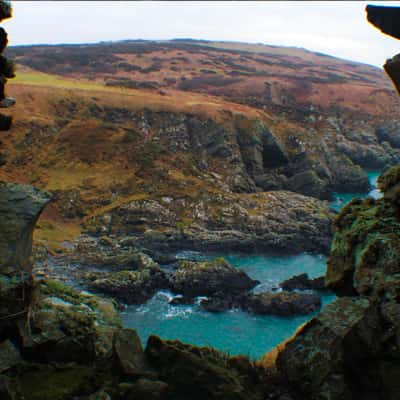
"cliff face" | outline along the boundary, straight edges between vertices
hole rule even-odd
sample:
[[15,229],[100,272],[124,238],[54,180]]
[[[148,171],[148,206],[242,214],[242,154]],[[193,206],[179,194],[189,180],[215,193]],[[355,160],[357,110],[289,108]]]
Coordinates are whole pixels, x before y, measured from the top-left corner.
[[[103,93],[104,98],[95,97],[92,91],[73,94],[64,89],[51,90],[33,87],[27,91],[15,85],[24,107],[15,105],[16,122],[13,134],[4,138],[3,149],[8,161],[0,169],[0,176],[31,183],[52,193],[54,201],[41,219],[36,235],[40,242],[54,250],[65,251],[61,243],[76,240],[80,233],[96,236],[115,235],[121,238],[129,235],[136,239],[138,244],[172,250],[176,247],[226,249],[252,248],[256,249],[327,252],[332,233],[331,226],[332,215],[321,201],[285,190],[261,193],[255,182],[256,177],[273,167],[289,165],[295,155],[288,153],[278,137],[268,127],[268,120],[247,107],[217,102],[211,109],[205,98],[199,97],[194,110],[190,104],[178,106],[183,111],[171,110],[168,98],[160,107],[169,111],[143,109],[143,103],[154,108],[157,97],[151,99],[116,93]],[[324,190],[325,185],[313,171],[307,171],[291,181],[292,185],[303,186],[309,192]],[[280,182],[287,180],[281,173],[271,180],[263,174],[271,189],[279,189],[276,179]],[[361,170],[354,171],[354,183],[363,181]]]
[[399,167],[397,166],[380,177],[381,187],[385,192],[385,197],[377,202],[370,199],[364,201],[354,200],[343,209],[336,221],[337,232],[334,238],[326,276],[326,285],[334,290],[338,295],[343,296],[328,306],[315,318],[307,324],[285,348],[278,357],[278,365],[292,383],[301,389],[307,398],[354,399],[396,399],[398,395],[399,360],[398,339],[400,334],[398,293],[400,268],[398,256],[400,248],[399,243],[400,223],[397,197],[392,194],[393,188],[398,187]]

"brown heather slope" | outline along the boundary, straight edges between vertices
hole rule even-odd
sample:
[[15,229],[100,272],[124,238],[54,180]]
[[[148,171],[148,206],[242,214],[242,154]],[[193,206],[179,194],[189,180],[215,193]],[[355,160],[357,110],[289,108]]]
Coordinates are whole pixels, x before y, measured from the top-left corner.
[[258,107],[276,108],[288,106],[299,108],[313,106],[325,109],[336,108],[377,115],[389,115],[392,110],[398,109],[398,100],[387,77],[378,68],[296,48],[239,43],[175,40],[177,41],[131,41],[95,44],[96,45],[24,46],[9,48],[7,53],[21,64],[39,71],[75,78],[85,78],[108,85],[168,90],[172,88],[223,96],[235,101]]
[[98,235],[140,235],[157,246],[182,244],[197,248],[201,242],[212,248],[223,246],[234,248],[240,243],[247,249],[326,251],[329,245],[330,227],[326,207],[314,199],[297,195],[292,192],[328,199],[332,190],[366,190],[369,184],[363,168],[382,168],[400,161],[400,141],[397,137],[400,125],[395,94],[380,69],[298,49],[228,43],[181,41],[158,42],[129,41],[94,45],[13,47],[8,50],[8,55],[15,58],[19,65],[16,81],[9,84],[9,94],[17,98],[14,130],[2,136],[0,179],[30,183],[53,192],[55,200],[42,217],[36,237],[59,251],[61,242],[75,239],[82,232]]

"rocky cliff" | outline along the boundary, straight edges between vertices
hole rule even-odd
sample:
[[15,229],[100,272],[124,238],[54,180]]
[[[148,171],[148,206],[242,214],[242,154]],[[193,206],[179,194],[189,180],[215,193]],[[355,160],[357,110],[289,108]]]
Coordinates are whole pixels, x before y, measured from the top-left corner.
[[[356,399],[393,400],[398,398],[400,369],[399,346],[400,329],[399,318],[399,271],[399,241],[400,227],[399,208],[400,166],[395,166],[379,178],[379,186],[385,197],[376,201],[369,199],[362,201],[356,198],[342,210],[335,223],[336,231],[327,268],[326,285],[334,290],[340,297],[302,328],[280,353],[277,360],[278,367],[293,386],[297,387],[306,399]],[[393,21],[398,19],[400,9],[375,6],[367,6],[369,20],[385,32],[396,35],[397,30],[393,27]]]

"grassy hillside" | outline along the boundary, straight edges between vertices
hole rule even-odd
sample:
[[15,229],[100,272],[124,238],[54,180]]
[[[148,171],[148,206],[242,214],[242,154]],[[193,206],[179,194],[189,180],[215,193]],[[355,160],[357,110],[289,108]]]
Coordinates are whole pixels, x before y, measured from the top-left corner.
[[153,42],[145,41],[130,41],[92,45],[14,47],[7,51],[19,63],[39,71],[80,79],[84,78],[102,85],[163,91],[168,93],[171,89],[212,94],[259,108],[274,108],[278,111],[287,106],[306,107],[311,105],[324,108],[335,107],[375,114],[388,113],[395,110],[398,101],[394,94],[391,84],[380,69],[370,66],[339,59],[297,48],[223,42],[187,41],[178,40]]
[[[13,111],[15,123],[12,132],[2,134],[0,179],[30,183],[53,192],[54,201],[44,213],[36,234],[39,241],[45,242],[54,250],[60,249],[63,241],[73,240],[94,221],[117,212],[126,205],[147,200],[162,202],[172,196],[183,201],[170,223],[180,229],[193,223],[193,216],[187,208],[207,205],[207,211],[217,222],[220,218],[222,199],[231,204],[247,204],[249,217],[256,219],[263,210],[253,193],[273,189],[286,189],[320,197],[340,184],[357,183],[361,173],[358,166],[372,161],[380,165],[390,164],[400,157],[400,149],[383,144],[376,134],[377,128],[399,122],[399,104],[391,85],[379,69],[299,49],[235,43],[178,40],[161,42],[131,41],[93,45],[15,47],[8,49],[8,55],[18,61],[17,78],[8,83],[8,94],[18,99]],[[158,230],[166,229],[162,222],[157,225]],[[146,231],[146,225],[136,229]]]

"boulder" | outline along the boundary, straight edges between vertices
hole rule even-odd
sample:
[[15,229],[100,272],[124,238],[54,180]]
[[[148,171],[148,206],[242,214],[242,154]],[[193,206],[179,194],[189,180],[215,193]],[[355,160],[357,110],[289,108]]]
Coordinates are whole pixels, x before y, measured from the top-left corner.
[[298,172],[287,180],[286,184],[285,189],[292,191],[319,198],[324,199],[330,199],[330,189],[327,181],[320,179],[316,172],[311,170],[306,171]]
[[200,305],[203,309],[207,311],[216,313],[221,312],[237,307],[238,305],[237,299],[235,299],[234,295],[222,293],[218,293],[213,296],[206,299],[201,299]]
[[308,290],[312,289],[317,290],[323,290],[325,287],[325,278],[321,277],[310,279],[306,273],[294,276],[280,283],[280,287],[284,290],[290,291],[297,290]]
[[164,341],[153,335],[149,337],[145,353],[154,367],[159,373],[162,380],[169,383],[173,389],[172,398],[189,398],[195,400],[261,400],[263,397],[255,368],[248,362],[246,372],[229,362],[229,358],[211,348],[201,348],[184,344],[178,341]]
[[313,312],[319,309],[321,305],[321,300],[319,296],[315,294],[303,294],[291,292],[282,292],[284,291],[276,293],[262,293],[249,295],[241,304],[242,308],[256,314],[269,314],[282,316],[301,315],[305,315]]
[[398,256],[400,248],[400,241],[399,237],[400,225],[396,209],[392,205],[391,201],[384,199],[377,200],[367,199],[363,201],[357,199],[352,201],[341,211],[336,222],[337,232],[333,240],[331,254],[328,260],[326,279],[326,287],[333,289],[338,295],[349,295],[360,294],[369,295],[380,292],[385,285],[384,281],[400,272],[400,264]]
[[113,351],[115,364],[119,372],[123,375],[130,377],[142,376],[150,373],[148,365],[145,358],[141,342],[139,337],[135,330],[129,329],[120,329],[114,333],[113,347]]
[[20,334],[22,338],[22,350],[25,357],[37,361],[68,361],[91,362],[95,360],[108,359],[113,355],[113,334],[121,325],[119,315],[114,305],[111,301],[78,291],[54,281],[41,281],[34,289],[28,323],[20,326]]
[[[280,371],[285,374],[290,383],[300,389],[304,397],[312,399],[327,398],[334,400],[345,399],[368,398],[372,399],[377,397],[363,397],[359,392],[356,397],[351,397],[353,388],[348,386],[353,384],[355,390],[357,383],[351,374],[357,375],[358,371],[354,367],[359,367],[364,358],[366,364],[369,356],[364,352],[367,348],[370,353],[374,351],[374,334],[379,333],[379,328],[373,328],[378,321],[374,308],[368,299],[341,298],[329,305],[300,331],[292,341],[288,343],[277,359],[277,365]],[[367,368],[365,363],[363,369]],[[353,378],[354,382],[349,381]]]
[[106,236],[104,236],[99,239],[85,237],[81,239],[76,248],[74,256],[74,260],[83,265],[93,267],[116,270],[132,270],[157,269],[159,266],[152,258],[140,251],[131,247],[124,248],[116,241]]
[[206,262],[198,262],[183,260],[180,261],[177,269],[170,279],[172,290],[177,293],[181,293],[185,296],[190,296],[190,297],[211,295],[217,292],[223,292],[227,293],[231,292],[246,291],[251,289],[256,286],[259,282],[251,279],[242,271],[234,267],[223,259],[215,259],[214,261]]
[[86,278],[89,278],[88,286],[92,290],[96,292],[105,294],[113,297],[128,304],[137,304],[142,303],[152,297],[157,290],[168,287],[168,282],[165,273],[159,267],[152,269],[145,269],[137,271],[126,271],[98,273],[92,273],[86,274]]

